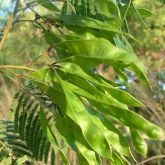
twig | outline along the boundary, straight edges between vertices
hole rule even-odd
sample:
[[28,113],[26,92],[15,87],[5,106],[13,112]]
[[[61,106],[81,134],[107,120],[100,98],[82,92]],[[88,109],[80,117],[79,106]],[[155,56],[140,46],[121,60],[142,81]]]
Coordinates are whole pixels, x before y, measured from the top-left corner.
[[23,70],[36,71],[36,69],[27,67],[26,66],[22,66],[10,65],[0,65],[0,69],[16,69]]
[[136,164],[137,165],[141,165],[146,163],[155,159],[160,159],[165,158],[165,155],[156,155],[158,156],[154,156],[141,162]]
[[[18,75],[13,72],[11,72],[6,74],[4,71],[2,74],[3,77],[10,79],[17,87],[21,87],[22,89],[25,89],[25,87],[17,80]],[[12,77],[12,75],[14,76]],[[24,77],[26,77],[26,75]],[[23,76],[22,77],[23,78]],[[9,75],[10,74],[10,75]],[[13,78],[14,77],[14,78]]]
[[128,11],[132,3],[132,0],[129,0],[129,2],[123,17],[121,24],[123,24],[123,23],[127,16]]
[[145,28],[149,28],[148,27],[145,22],[141,16],[139,12],[133,3],[132,4],[133,8],[140,19],[143,24],[144,24]]
[[13,25],[17,23],[24,22],[29,22],[34,23],[34,20],[15,20],[13,23]]

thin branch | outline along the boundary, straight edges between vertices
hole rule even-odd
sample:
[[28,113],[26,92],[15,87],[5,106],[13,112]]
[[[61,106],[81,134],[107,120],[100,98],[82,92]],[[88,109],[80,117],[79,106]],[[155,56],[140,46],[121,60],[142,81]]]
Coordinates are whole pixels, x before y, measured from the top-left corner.
[[149,28],[148,27],[145,22],[141,16],[139,12],[133,3],[132,4],[133,8],[140,19],[143,24],[144,24],[145,28]]
[[[13,71],[11,71],[7,73],[5,72],[0,73],[2,74],[3,77],[10,79],[17,87],[21,87],[22,89],[25,89],[25,87],[17,80],[17,78],[20,78],[20,75],[16,74]],[[21,78],[23,78],[26,77],[26,75],[21,75]],[[12,76],[14,76],[12,77]],[[13,77],[14,77],[14,78]]]
[[22,66],[8,65],[0,65],[0,69],[16,69],[23,70],[36,71],[36,69],[27,67],[26,66]]
[[123,25],[123,23],[127,16],[128,11],[132,3],[132,0],[129,0],[129,2],[125,12],[123,17],[121,25],[122,23]]
[[34,20],[15,20],[13,23],[13,25],[17,23],[24,22],[29,22],[34,23]]
[[137,165],[142,165],[146,163],[155,159],[160,159],[165,158],[165,155],[156,155],[158,156],[154,156],[141,162],[136,164]]

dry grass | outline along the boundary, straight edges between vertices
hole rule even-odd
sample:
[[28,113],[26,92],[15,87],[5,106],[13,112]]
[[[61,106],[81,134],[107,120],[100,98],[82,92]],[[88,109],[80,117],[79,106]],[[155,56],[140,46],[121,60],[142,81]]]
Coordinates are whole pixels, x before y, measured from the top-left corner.
[[15,91],[17,90],[17,86],[13,85],[11,87],[8,83],[9,80],[4,80],[6,79],[2,76],[0,76],[0,118],[3,119],[8,119],[9,117],[9,112],[8,114],[10,107]]

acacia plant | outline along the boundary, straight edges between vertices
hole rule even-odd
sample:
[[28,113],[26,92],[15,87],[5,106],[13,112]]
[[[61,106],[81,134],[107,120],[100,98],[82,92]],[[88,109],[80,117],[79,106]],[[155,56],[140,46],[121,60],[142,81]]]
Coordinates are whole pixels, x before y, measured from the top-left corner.
[[[1,120],[1,129],[0,136],[2,145],[0,159],[6,163],[11,164],[32,163],[35,159],[46,164],[55,164],[57,157],[62,164],[74,164],[68,155],[68,151],[72,152],[76,157],[75,164],[88,165],[100,165],[106,162],[112,165],[126,165],[136,161],[133,154],[136,151],[145,157],[147,153],[147,146],[144,137],[152,139],[162,139],[164,135],[163,131],[159,127],[145,119],[131,110],[130,107],[139,107],[144,105],[128,93],[120,89],[121,85],[115,82],[107,79],[99,74],[97,67],[102,64],[113,67],[117,77],[124,81],[128,79],[127,73],[134,72],[138,77],[142,81],[150,87],[149,82],[146,76],[146,68],[136,56],[131,46],[127,40],[128,37],[135,40],[129,33],[129,28],[127,22],[127,13],[135,12],[142,22],[142,15],[151,14],[150,10],[137,8],[131,0],[126,1],[114,0],[70,0],[60,1],[39,0],[26,3],[26,7],[35,12],[35,20],[32,21],[36,27],[42,29],[45,38],[47,42],[53,50],[55,58],[51,63],[41,68],[35,69],[19,66],[1,66],[2,69],[9,68],[24,69],[29,70],[28,74],[21,75],[25,78],[25,86],[15,96],[11,107],[11,111],[14,117],[9,120]],[[40,5],[44,7],[48,10],[48,14],[44,15],[35,11],[35,5]]]

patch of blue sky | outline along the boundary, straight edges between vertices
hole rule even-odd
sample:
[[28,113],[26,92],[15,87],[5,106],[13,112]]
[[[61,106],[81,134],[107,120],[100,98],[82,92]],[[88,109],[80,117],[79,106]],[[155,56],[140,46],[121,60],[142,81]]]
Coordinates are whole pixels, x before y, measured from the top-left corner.
[[4,24],[6,23],[7,19],[6,19],[8,15],[12,12],[14,7],[15,1],[11,0],[0,0],[0,29],[3,28]]
[[14,6],[15,2],[11,0],[0,0],[0,16],[4,16],[8,13],[12,11],[13,11]]
[[1,0],[0,3],[0,8],[7,8],[13,3],[15,2],[12,0]]

